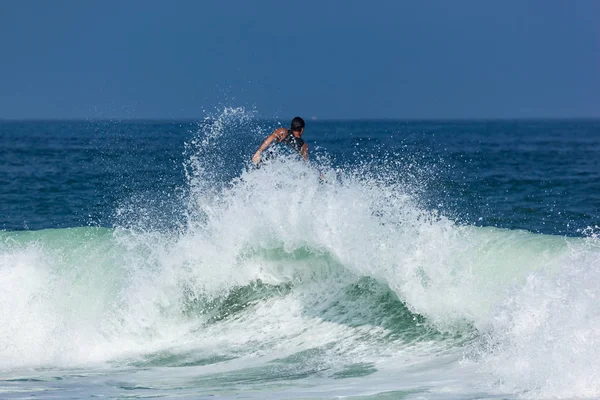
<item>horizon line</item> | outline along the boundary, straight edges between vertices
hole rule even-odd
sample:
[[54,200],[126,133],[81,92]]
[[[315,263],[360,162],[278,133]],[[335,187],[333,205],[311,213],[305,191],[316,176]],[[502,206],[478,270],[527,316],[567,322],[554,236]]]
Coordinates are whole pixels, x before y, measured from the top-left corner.
[[[312,117],[304,118],[307,123],[312,122],[335,122],[378,121],[401,122],[467,122],[522,121],[600,121],[600,116],[554,117],[363,117],[355,118],[333,117]],[[219,119],[208,116],[201,117],[168,117],[128,118],[110,117],[90,118],[86,117],[46,118],[6,118],[0,117],[0,122],[200,122],[204,120],[212,120]],[[252,119],[260,121],[265,121],[290,120],[294,117],[258,117]]]

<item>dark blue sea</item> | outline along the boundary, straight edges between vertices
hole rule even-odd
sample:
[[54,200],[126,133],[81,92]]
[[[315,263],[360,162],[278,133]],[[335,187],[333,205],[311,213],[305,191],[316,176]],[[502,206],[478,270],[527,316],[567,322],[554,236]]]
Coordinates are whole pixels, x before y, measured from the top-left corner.
[[288,120],[266,120],[242,108],[226,108],[214,116],[194,121],[0,121],[0,398],[139,398],[143,397],[293,399],[599,398],[600,386],[600,120],[403,121],[307,121],[304,137],[309,147],[309,162],[304,162],[283,145],[276,146],[273,157],[256,167],[249,160],[265,137]]

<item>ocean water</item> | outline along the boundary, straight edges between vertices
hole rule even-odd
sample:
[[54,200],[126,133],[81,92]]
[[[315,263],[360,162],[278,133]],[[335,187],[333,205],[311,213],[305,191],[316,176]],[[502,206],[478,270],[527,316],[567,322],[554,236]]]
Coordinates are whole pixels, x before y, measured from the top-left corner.
[[599,398],[600,390],[600,121],[307,121],[305,137],[311,151],[309,164],[280,147],[273,158],[256,169],[248,161],[262,140],[280,122],[260,119],[252,110],[229,107],[202,121],[0,121],[0,399],[126,398],[375,399]]

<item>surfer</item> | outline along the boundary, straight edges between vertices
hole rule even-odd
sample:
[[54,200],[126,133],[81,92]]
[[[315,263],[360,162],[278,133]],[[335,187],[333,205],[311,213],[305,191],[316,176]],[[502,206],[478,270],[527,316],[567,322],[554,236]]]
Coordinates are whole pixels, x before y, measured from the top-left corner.
[[303,119],[299,117],[295,117],[292,121],[289,129],[281,128],[276,129],[271,135],[267,137],[252,158],[252,162],[256,164],[260,163],[262,152],[268,148],[274,140],[278,143],[284,143],[299,153],[304,160],[308,160],[308,147],[302,138],[302,135],[304,131],[305,123]]

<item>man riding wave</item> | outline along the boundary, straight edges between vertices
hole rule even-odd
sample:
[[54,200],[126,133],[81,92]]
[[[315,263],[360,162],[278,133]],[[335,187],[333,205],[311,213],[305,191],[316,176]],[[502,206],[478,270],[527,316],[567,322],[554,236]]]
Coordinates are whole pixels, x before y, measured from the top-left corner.
[[267,137],[251,159],[254,164],[258,164],[261,160],[261,155],[273,142],[286,144],[299,153],[304,160],[308,160],[308,147],[302,138],[303,133],[304,131],[305,123],[303,119],[299,117],[295,117],[292,121],[289,129],[281,128],[276,129],[272,134]]

